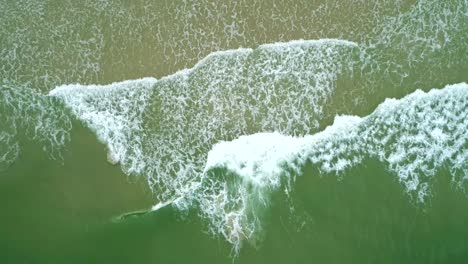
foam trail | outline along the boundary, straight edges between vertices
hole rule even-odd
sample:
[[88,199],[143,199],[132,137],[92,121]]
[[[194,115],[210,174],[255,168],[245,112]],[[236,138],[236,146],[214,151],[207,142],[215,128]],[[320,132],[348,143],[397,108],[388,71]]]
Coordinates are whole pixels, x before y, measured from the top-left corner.
[[410,195],[423,202],[430,193],[430,187],[437,172],[445,166],[450,169],[453,182],[461,186],[468,178],[468,85],[464,83],[447,86],[439,91],[435,89],[425,93],[419,90],[401,99],[388,99],[383,103],[370,115],[362,118],[355,116],[337,116],[333,125],[319,133],[302,137],[295,137],[274,133],[259,133],[216,144],[209,153],[204,171],[204,182],[194,196],[198,201],[205,217],[211,221],[211,228],[214,233],[221,234],[238,249],[243,240],[256,240],[262,234],[262,209],[267,210],[271,193],[280,189],[291,193],[295,175],[301,175],[301,170],[308,161],[324,173],[340,174],[347,169],[358,165],[367,157],[376,159],[385,164],[398,178]]

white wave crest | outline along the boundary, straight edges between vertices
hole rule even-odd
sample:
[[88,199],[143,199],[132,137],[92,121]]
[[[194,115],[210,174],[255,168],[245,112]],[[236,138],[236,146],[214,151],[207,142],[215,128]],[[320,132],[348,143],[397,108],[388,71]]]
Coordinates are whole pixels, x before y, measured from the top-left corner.
[[256,49],[243,49],[214,53],[199,62],[194,68],[185,70],[159,80],[151,78],[117,83],[105,86],[67,85],[58,87],[50,92],[51,96],[60,98],[76,117],[95,132],[98,137],[109,149],[109,160],[113,163],[119,162],[127,174],[145,175],[157,198],[162,202],[174,199],[192,188],[193,183],[200,180],[208,152],[213,144],[220,140],[230,140],[244,134],[250,134],[261,131],[277,131],[293,135],[303,135],[316,130],[322,114],[322,109],[333,90],[337,78],[349,70],[353,62],[352,57],[359,53],[357,45],[348,41],[328,39],[315,41],[298,41],[260,46]]
[[[388,99],[371,114],[363,118],[352,116],[337,116],[333,125],[319,133],[302,137],[295,137],[274,133],[259,133],[216,144],[209,153],[205,169],[205,180],[196,196],[206,217],[211,220],[213,232],[222,234],[238,248],[244,239],[257,239],[262,227],[262,208],[267,207],[271,193],[282,188],[289,193],[294,179],[289,172],[293,171],[295,175],[300,175],[301,170],[308,161],[323,172],[337,174],[360,163],[366,157],[377,159],[387,165],[409,192],[422,202],[428,194],[434,177],[443,166],[449,168],[454,182],[459,184],[468,179],[468,86],[465,82],[425,93],[419,90],[401,99]],[[219,174],[210,174],[210,170],[225,169],[221,174],[230,175],[229,178],[219,179]]]

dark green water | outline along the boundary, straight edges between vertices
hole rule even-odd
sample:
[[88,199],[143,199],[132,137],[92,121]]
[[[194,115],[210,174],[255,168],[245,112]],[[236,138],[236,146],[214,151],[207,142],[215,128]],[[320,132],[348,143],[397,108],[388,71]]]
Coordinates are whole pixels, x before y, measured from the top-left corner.
[[16,1],[0,0],[0,231],[0,263],[466,263],[468,259],[468,198],[466,194],[468,172],[468,2],[464,0],[434,1],[148,1]]

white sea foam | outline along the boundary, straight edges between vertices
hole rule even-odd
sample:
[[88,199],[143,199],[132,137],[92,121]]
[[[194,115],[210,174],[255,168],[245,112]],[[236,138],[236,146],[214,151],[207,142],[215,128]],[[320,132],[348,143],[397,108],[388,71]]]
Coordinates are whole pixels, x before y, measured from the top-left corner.
[[[108,161],[120,164],[126,173],[146,176],[162,205],[172,202],[182,207],[190,200],[181,198],[194,194],[205,216],[211,220],[213,232],[222,234],[235,245],[246,239],[250,241],[259,235],[262,208],[267,210],[269,193],[283,187],[286,171],[299,171],[304,162],[309,161],[323,172],[340,173],[369,157],[383,161],[410,192],[422,200],[427,196],[433,175],[444,163],[450,169],[456,183],[468,178],[466,171],[466,101],[464,83],[428,93],[417,92],[400,100],[388,100],[368,117],[337,116],[334,125],[315,135],[326,104],[333,95],[336,80],[353,71],[357,59],[366,80],[354,85],[362,91],[377,84],[387,89],[389,82],[412,89],[422,83],[444,83],[463,72],[456,65],[465,65],[467,1],[421,0],[408,8],[408,12],[399,13],[406,4],[401,1],[384,1],[378,4],[363,1],[339,2],[327,1],[317,6],[304,2],[267,11],[264,7],[238,12],[237,5],[213,4],[170,3],[168,9],[159,9],[149,2],[144,14],[104,1],[83,1],[85,11],[71,2],[45,16],[45,4],[37,1],[0,3],[1,78],[22,82],[32,82],[44,90],[63,82],[101,82],[107,78],[125,78],[130,64],[132,74],[160,68],[169,71],[199,61],[194,67],[157,80],[150,78],[104,85],[67,85],[55,88],[50,94],[63,100],[77,118],[90,128],[108,148]],[[61,110],[55,109],[55,101],[29,89],[14,91],[2,88],[0,102],[0,167],[13,162],[19,153],[18,131],[23,131],[51,150],[67,141],[70,121]],[[341,36],[359,43],[340,40],[295,41],[262,45],[254,49],[243,49],[215,52],[198,60],[214,50],[286,40],[298,35],[309,38]],[[108,33],[96,23],[88,27],[89,17],[96,14],[115,25]],[[227,175],[221,181],[209,173],[222,168]],[[246,18],[254,15],[258,11],[255,30],[248,26]],[[25,15],[37,23],[17,29]],[[37,43],[56,43],[45,50],[37,51]],[[310,7],[310,16],[304,16],[297,6]],[[56,18],[61,27],[50,27],[48,17]],[[369,7],[370,12],[357,17],[356,12]],[[447,104],[436,101],[440,98],[447,98]],[[453,69],[441,75],[440,69]],[[105,78],[111,69],[115,76]],[[347,17],[336,20],[337,14]],[[246,1],[244,7],[256,1]],[[200,23],[199,18],[211,23]]]
[[52,90],[49,95],[62,99],[76,117],[93,130],[101,141],[109,148],[109,162],[119,163],[127,174],[145,175],[159,200],[164,202],[180,196],[189,191],[202,174],[208,151],[214,143],[220,140],[231,140],[241,135],[264,131],[278,131],[293,135],[303,135],[316,130],[322,114],[322,108],[333,91],[336,79],[351,70],[352,58],[360,52],[356,44],[346,41],[328,39],[316,41],[297,41],[290,43],[279,43],[252,49],[242,49],[215,53],[200,61],[194,68],[184,70],[159,80],[151,78],[117,83],[105,86],[65,85]]
[[[193,67],[158,80],[152,78],[116,83],[104,86],[68,85],[58,87],[49,94],[62,100],[77,118],[92,129],[109,150],[108,158],[111,163],[120,163],[126,173],[146,176],[160,203],[155,210],[169,203],[183,207],[195,202],[200,206],[203,215],[210,220],[212,232],[221,234],[238,248],[243,240],[253,241],[259,237],[262,211],[268,209],[269,194],[277,189],[284,188],[284,178],[291,189],[293,178],[283,176],[300,171],[305,162],[311,162],[324,173],[340,173],[369,157],[382,161],[397,175],[408,191],[423,201],[429,190],[431,178],[443,164],[449,164],[455,178],[459,180],[467,177],[463,162],[466,158],[462,134],[467,124],[448,113],[458,111],[466,115],[462,106],[466,104],[465,84],[450,86],[442,90],[425,93],[419,91],[399,100],[387,100],[372,114],[364,118],[353,116],[336,116],[334,125],[315,135],[323,113],[323,107],[333,92],[336,80],[344,76],[350,79],[357,60],[367,59],[359,45],[348,41],[326,39],[314,41],[298,41],[262,45],[255,49],[232,50],[210,54]],[[446,106],[439,101],[445,98],[452,103]],[[225,175],[217,178],[219,168]],[[418,158],[421,153],[426,153],[425,159]],[[447,125],[454,123],[456,119],[461,125]],[[450,126],[458,132],[445,128]]]
[[[468,30],[468,21],[467,16],[468,4],[466,0],[445,1],[431,0],[418,0],[406,11],[393,16],[384,16],[382,21],[376,26],[367,42],[365,55],[369,58],[363,61],[366,65],[363,71],[366,75],[370,85],[365,85],[370,89],[376,89],[376,87],[388,88],[388,86],[394,86],[400,89],[407,89],[404,94],[411,92],[414,87],[423,87],[441,83],[453,82],[454,78],[464,82],[465,79],[456,78],[467,71],[466,64],[466,54],[468,54]],[[385,76],[386,83],[382,85],[382,76]]]
[[[143,115],[149,98],[147,92],[157,81],[153,78],[144,78],[144,79],[120,82],[109,85],[81,85],[77,84],[73,85],[60,86],[56,88],[49,93],[50,96],[58,95],[70,106],[74,114],[85,124],[94,131],[101,142],[108,144],[108,161],[114,164],[119,163],[122,155],[126,155],[132,147],[139,148],[143,147],[139,141],[137,134],[142,132]],[[126,170],[137,173],[142,173],[141,169],[132,165],[134,164],[127,164],[131,166]]]
[[15,138],[15,134],[9,133],[5,131],[0,131],[0,171],[4,170],[15,161],[19,154],[20,150],[19,145],[16,139]]
[[[402,0],[379,0],[378,3],[361,0],[357,1],[326,1],[312,2],[308,0],[297,0],[292,3],[286,2],[269,5],[257,0],[229,2],[217,2],[201,0],[196,3],[189,1],[173,1],[169,3],[158,1],[133,2],[127,6],[107,1],[83,0],[79,2],[62,2],[58,5],[51,4],[49,0],[19,0],[0,3],[0,66],[0,77],[15,81],[31,83],[34,87],[47,91],[54,86],[66,83],[105,83],[120,79],[138,78],[138,74],[162,76],[194,64],[211,52],[241,47],[252,47],[262,43],[291,40],[300,37],[307,39],[332,38],[346,38],[363,44],[368,39],[370,29],[384,16],[397,14],[406,3]],[[251,26],[251,18],[255,18],[255,27]],[[38,43],[48,43],[53,45],[38,46]],[[89,23],[91,17],[97,23]]]
[[[468,86],[465,82],[425,93],[419,90],[401,99],[388,99],[383,103],[370,115],[363,118],[352,116],[337,116],[333,125],[319,133],[302,137],[295,137],[273,133],[260,133],[247,136],[242,136],[235,140],[216,144],[209,153],[204,173],[205,177],[196,197],[207,218],[211,220],[213,232],[223,234],[227,240],[237,246],[245,239],[256,239],[262,231],[262,208],[267,208],[271,192],[284,188],[287,193],[292,185],[291,171],[296,175],[300,175],[301,168],[308,162],[323,172],[338,174],[349,168],[360,164],[365,157],[379,160],[388,166],[410,194],[421,202],[426,199],[435,175],[445,166],[449,169],[454,183],[461,184],[468,178]],[[220,173],[209,173],[220,169],[226,169]]]
[[[271,192],[292,185],[291,171],[298,175],[304,163],[310,162],[324,173],[340,173],[358,164],[366,157],[377,159],[386,164],[411,194],[422,202],[429,192],[432,178],[445,163],[450,168],[455,182],[460,182],[467,178],[466,158],[467,102],[467,85],[463,83],[428,92],[417,91],[401,99],[388,99],[377,108],[374,113],[364,118],[353,116],[337,116],[333,125],[316,134],[296,133],[292,122],[304,120],[299,116],[291,117],[281,115],[286,108],[294,115],[304,112],[293,108],[300,96],[288,94],[281,95],[282,90],[274,89],[281,74],[294,72],[294,59],[304,58],[296,54],[311,55],[314,60],[321,59],[322,45],[309,41],[306,50],[313,46],[312,55],[304,51],[304,42],[275,53],[278,44],[270,46],[266,45],[254,50],[233,51],[211,55],[194,67],[158,81],[150,78],[113,84],[109,86],[64,86],[56,88],[49,94],[62,98],[78,118],[95,131],[101,141],[107,145],[113,161],[120,160],[125,172],[147,175],[161,202],[154,210],[169,203],[183,206],[195,200],[205,217],[211,221],[211,230],[222,235],[238,248],[243,240],[251,241],[257,239],[261,230],[262,211],[267,210]],[[309,127],[300,131],[314,132],[314,120],[320,119],[320,100],[325,101],[340,68],[336,66],[323,67],[323,62],[313,73],[329,71],[324,79],[314,80],[314,88],[322,93],[313,92],[307,99],[316,103],[309,108]],[[309,81],[303,82],[308,72],[302,69],[304,76],[298,79],[298,87],[307,95]],[[324,41],[327,50],[332,50],[341,45],[341,41]],[[270,131],[280,132],[254,134],[250,136],[241,136],[252,131]],[[344,55],[327,52],[327,58]],[[259,99],[254,97],[259,91],[266,97]],[[286,54],[284,60],[272,59],[282,54]],[[224,176],[212,173],[222,168]],[[248,119],[248,114],[258,113],[258,117],[252,116]],[[270,100],[268,96],[287,101]],[[221,140],[209,151],[210,145]],[[256,78],[250,76],[253,68]],[[261,112],[262,106],[269,111]]]
[[42,95],[35,90],[26,85],[0,81],[0,170],[9,166],[16,160],[21,150],[20,145],[26,140],[33,140],[40,143],[45,153],[50,157],[56,159],[61,159],[61,148],[69,139],[69,131],[71,128],[71,120],[64,111],[63,106],[54,98],[47,97]]
[[[361,89],[351,97],[357,102],[362,102],[365,94],[360,90],[386,88],[391,81],[395,87],[419,87],[458,80],[466,68],[465,64],[468,45],[466,28],[468,3],[464,0],[451,1],[421,0],[409,4],[405,1],[380,1],[376,4],[363,1],[328,1],[317,3],[304,0],[292,5],[286,2],[280,5],[260,5],[255,1],[246,1],[239,3],[209,3],[202,1],[195,5],[187,2],[176,2],[162,5],[159,1],[149,2],[138,12],[126,5],[116,5],[106,1],[65,2],[56,8],[46,9],[47,1],[23,0],[0,3],[0,74],[3,79],[29,85],[37,90],[48,90],[58,84],[76,82],[84,84],[133,77],[140,73],[161,75],[185,67],[199,61],[197,65],[211,64],[206,62],[228,52],[215,53],[199,60],[214,51],[245,46],[252,47],[260,43],[289,40],[298,36],[310,39],[318,38],[337,37],[353,40],[361,46],[362,68],[366,81],[355,85]],[[245,48],[246,53],[260,52],[261,48],[283,50],[309,41],[293,41],[286,45],[272,44],[262,45],[254,51]],[[89,17],[99,17],[107,22],[88,25]],[[312,131],[300,131],[310,126],[300,125],[293,134],[306,134]],[[259,131],[274,130],[272,124],[265,124]],[[249,17],[255,17],[257,27],[249,27]],[[264,73],[277,74],[285,78],[284,73],[276,69]],[[120,158],[109,155],[109,160],[116,162]],[[188,76],[188,72],[180,71],[177,75]],[[36,43],[55,43],[46,47]],[[344,92],[345,101],[351,93]],[[293,117],[300,119],[305,117],[301,114]],[[438,74],[445,69],[449,69],[443,74]],[[280,132],[290,129],[282,127]],[[302,10],[309,10],[305,16]],[[26,21],[36,21],[32,25]],[[114,25],[107,28],[101,25]],[[231,51],[238,54],[241,50]],[[423,73],[425,78],[419,79]]]

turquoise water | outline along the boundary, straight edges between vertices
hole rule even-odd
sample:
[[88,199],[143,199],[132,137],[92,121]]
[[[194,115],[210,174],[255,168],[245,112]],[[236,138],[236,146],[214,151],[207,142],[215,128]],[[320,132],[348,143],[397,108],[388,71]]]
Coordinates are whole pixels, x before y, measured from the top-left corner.
[[464,263],[468,257],[467,231],[468,203],[466,192],[468,173],[468,31],[468,2],[460,0],[446,1],[266,1],[132,1],[0,1],[0,189],[2,216],[0,220],[0,258],[3,263],[306,263]]

